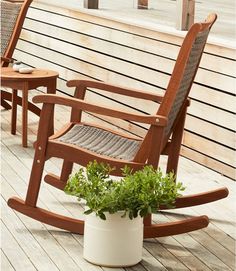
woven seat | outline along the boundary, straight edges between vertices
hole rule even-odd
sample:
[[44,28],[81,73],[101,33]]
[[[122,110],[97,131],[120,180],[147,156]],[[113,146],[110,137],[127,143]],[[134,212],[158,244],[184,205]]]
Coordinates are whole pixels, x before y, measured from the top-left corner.
[[[63,162],[61,175],[57,176],[52,173],[47,174],[44,179],[47,183],[63,190],[74,163],[85,166],[92,160],[108,163],[114,168],[113,175],[121,176],[123,167],[127,165],[134,170],[142,169],[145,165],[151,165],[156,169],[159,165],[160,155],[168,155],[166,172],[172,171],[176,174],[177,170],[187,108],[189,104],[188,95],[192,85],[210,29],[216,19],[216,14],[211,14],[204,23],[198,23],[193,25],[187,34],[182,45],[169,83],[164,96],[160,96],[142,91],[112,85],[101,82],[88,80],[74,80],[67,82],[67,87],[75,87],[75,94],[73,98],[63,97],[56,95],[41,95],[34,97],[32,101],[44,103],[41,112],[35,154],[27,193],[25,201],[17,198],[9,198],[8,205],[20,212],[42,222],[77,233],[83,234],[84,228],[84,221],[63,216],[37,207],[37,203],[45,162],[52,157],[62,158]],[[138,113],[131,113],[97,105],[85,101],[87,88],[97,89],[104,91],[144,100],[149,100],[160,103],[155,114],[149,115]],[[204,216],[194,217],[180,221],[161,224],[152,224],[151,215],[144,218],[144,238],[150,238],[178,234],[202,228],[208,226],[208,218]],[[109,130],[104,127],[83,122],[83,111],[98,115],[101,119],[104,115],[111,118],[144,124],[150,128],[142,139],[131,137],[129,133],[125,134]],[[218,200],[227,196],[228,192],[227,188],[221,188],[216,190],[194,195],[189,195],[178,198],[175,204],[176,208],[192,206]],[[50,124],[56,104],[71,107],[71,121],[54,135],[49,137]],[[168,208],[162,205],[162,209]]]
[[87,125],[81,125],[77,124],[72,127],[67,133],[60,137],[56,139],[64,143],[76,145],[77,146],[94,152],[98,154],[118,159],[121,159],[129,161],[133,160],[140,146],[141,141],[134,140],[126,138],[108,131]]

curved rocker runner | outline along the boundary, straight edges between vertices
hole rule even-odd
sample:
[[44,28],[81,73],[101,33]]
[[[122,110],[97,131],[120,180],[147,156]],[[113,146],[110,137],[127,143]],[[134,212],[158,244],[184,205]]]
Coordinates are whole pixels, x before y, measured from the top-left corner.
[[[50,173],[45,177],[45,181],[57,188],[63,189],[75,162],[85,167],[89,161],[97,160],[97,162],[109,163],[111,167],[115,167],[114,175],[121,175],[121,168],[127,165],[135,170],[141,169],[148,164],[158,168],[160,155],[168,155],[166,171],[177,173],[177,169],[187,107],[189,106],[188,95],[194,79],[209,32],[216,19],[216,14],[210,14],[204,23],[197,23],[193,25],[185,37],[170,80],[165,95],[161,96],[137,90],[120,87],[96,81],[78,80],[68,81],[67,86],[76,88],[74,98],[69,98],[48,94],[36,96],[33,101],[37,103],[43,103],[40,119],[34,158],[28,189],[25,201],[14,197],[9,199],[8,204],[13,209],[42,222],[70,231],[83,234],[83,221],[63,216],[37,207],[37,202],[45,161],[52,157],[64,159],[60,177]],[[84,101],[87,88],[94,88],[135,98],[154,101],[160,104],[155,115],[135,114],[97,105]],[[179,234],[203,228],[207,226],[209,222],[207,216],[199,216],[179,221],[161,224],[152,224],[151,215],[144,218],[144,237],[149,238]],[[94,113],[105,116],[143,123],[150,126],[144,138],[140,138],[113,131],[100,126],[81,121],[82,111]],[[176,208],[186,207],[203,204],[224,198],[228,195],[227,187],[194,195],[184,196],[176,200]],[[56,104],[72,107],[70,123],[66,124],[62,130],[49,137],[50,122]],[[162,205],[162,209],[167,208]]]

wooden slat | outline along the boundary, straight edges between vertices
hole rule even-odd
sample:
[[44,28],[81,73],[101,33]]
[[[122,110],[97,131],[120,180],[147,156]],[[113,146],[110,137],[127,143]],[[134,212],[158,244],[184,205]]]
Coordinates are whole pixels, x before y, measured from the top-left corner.
[[221,109],[210,106],[201,102],[196,101],[192,100],[191,105],[188,109],[188,113],[197,117],[208,121],[214,123],[231,130],[234,131],[235,127],[235,116],[233,113],[225,111]]
[[[48,5],[47,0],[38,0],[41,2],[34,3],[33,6],[50,11],[63,14],[70,17],[77,18],[83,17],[86,21],[94,22],[97,24],[104,24],[105,19],[109,21],[106,25],[126,31],[134,33],[137,33],[150,38],[157,38],[168,42],[181,44],[184,33],[175,30],[171,27],[174,23],[173,18],[175,18],[176,11],[175,6],[175,1],[159,0],[158,5],[164,6],[162,16],[163,17],[159,20],[160,17],[154,12],[149,12],[147,16],[141,16],[136,12],[132,13],[132,10],[129,10],[129,21],[125,20],[127,17],[127,10],[120,11],[117,13],[111,12],[112,9],[102,10],[88,13],[75,9],[75,5],[71,9],[69,5]],[[232,32],[233,28],[229,28],[227,24],[219,18],[221,22],[218,26],[224,25],[221,31],[213,36],[224,37],[228,43],[220,39],[215,39],[213,40],[219,44],[215,45],[212,41],[210,47],[207,47],[207,51],[211,51],[212,47],[219,55],[223,54],[228,57],[236,59],[236,56],[234,51],[233,40]],[[206,14],[212,12],[212,8],[209,7],[209,9],[207,13],[204,6],[200,14],[198,11],[196,14],[196,22],[204,19]],[[224,8],[220,6],[220,11]],[[231,10],[231,16],[233,16],[232,9]],[[150,22],[145,23],[146,19]],[[79,17],[77,13],[83,13],[79,15]],[[214,33],[214,29],[213,27],[212,33]],[[170,11],[174,12],[172,15]],[[169,22],[171,19],[172,23]],[[199,9],[198,5],[197,9]]]
[[[208,101],[213,95],[213,97],[211,100],[213,99],[213,105],[219,106],[219,108],[222,104],[227,106],[223,109],[226,109],[235,110],[234,103],[235,97],[231,97],[226,95],[226,94],[219,92],[217,92],[208,88],[196,85],[193,86],[193,90],[191,93],[193,92],[194,94],[190,96],[194,96],[196,98],[201,99],[205,98],[205,100],[205,101],[209,103]],[[205,91],[203,90],[207,90],[206,94]],[[219,103],[222,102],[221,104]],[[19,48],[21,48],[20,46]],[[52,56],[51,58],[53,58]],[[200,91],[200,95],[199,93]],[[219,95],[217,94],[219,93]],[[204,96],[205,93],[205,97]]]
[[[46,271],[49,267],[51,271],[52,270],[58,270],[54,263],[52,261],[45,252],[43,248],[41,247],[30,233],[25,227],[23,223],[20,220],[14,213],[6,204],[6,202],[5,202],[3,207],[3,215],[2,213],[4,224],[5,222],[7,226],[8,224],[8,229],[14,237],[15,236],[16,236],[17,231],[20,227],[22,229],[20,235],[17,235],[17,241],[20,245],[21,247],[24,251],[27,257],[29,257],[34,264],[37,269],[45,270]],[[5,193],[7,193],[8,185],[7,187],[6,182],[7,181],[3,180],[2,185],[5,190],[6,188]],[[7,166],[8,170],[10,169]],[[43,261],[42,263],[42,259],[44,259]],[[16,266],[18,270],[18,266]]]
[[[114,72],[109,72],[103,68],[95,66],[91,63],[84,62],[56,52],[54,51],[49,51],[45,48],[42,48],[35,45],[29,44],[23,41],[19,41],[18,48],[24,51],[15,51],[14,57],[18,59],[24,59],[25,62],[29,63],[33,66],[42,68],[46,66],[52,68],[56,70],[60,73],[60,77],[67,80],[79,78],[87,78],[100,80],[109,82],[125,86],[139,89],[143,89],[161,94],[163,93],[163,90],[159,88],[144,82],[127,77],[125,74],[121,74]],[[24,49],[28,47],[29,48],[26,52]],[[38,53],[40,53],[40,59],[38,54]],[[29,55],[26,53],[32,53]]]
[[[234,193],[235,183],[219,174],[186,159],[180,158],[178,178],[188,187],[186,193],[194,193],[226,185],[230,191],[229,197],[221,201],[201,206],[160,213],[154,216],[155,222],[159,223],[181,219],[201,214],[207,214],[210,218],[210,224],[206,229],[183,235],[162,238],[145,240],[143,251],[143,261],[138,265],[127,270],[145,271],[168,270],[202,270],[206,271],[215,270],[233,270],[234,265],[235,229],[235,210],[234,205],[235,197]],[[17,194],[21,197],[25,196],[29,175],[31,169],[34,150],[31,143],[27,149],[21,147],[21,137],[18,133],[14,136],[10,134],[10,111],[2,111],[2,158],[4,170],[2,174],[2,194],[4,205],[2,209],[4,213],[3,220],[13,239],[18,241],[14,243],[4,234],[2,239],[7,241],[9,250],[3,250],[9,262],[18,270],[28,270],[22,267],[25,257],[19,257],[16,245],[20,243],[27,261],[31,260],[32,264],[37,266],[37,270],[48,270],[42,258],[36,256],[42,253],[40,247],[57,266],[59,270],[73,270],[110,271],[110,269],[91,265],[84,260],[82,255],[83,237],[55,229],[14,212],[6,206],[6,201],[10,196]],[[76,217],[81,216],[82,206],[73,198],[54,188],[42,183],[39,203],[42,207],[55,210]],[[29,113],[29,124],[30,128],[29,137],[30,142],[35,141],[38,117]],[[44,173],[51,172],[58,174],[61,163],[57,158],[47,161]],[[67,111],[60,107],[57,108],[56,129],[61,125],[68,116]],[[16,255],[21,261],[20,265],[16,266]],[[31,252],[26,248],[36,245]],[[114,271],[125,271],[121,267]],[[11,218],[6,219],[6,212]],[[18,120],[22,117],[19,113]],[[31,257],[33,252],[35,256]]]
[[[82,250],[78,242],[76,242],[72,235],[68,236],[68,234],[64,232],[59,232],[55,231],[55,228],[46,225],[46,228],[40,223],[24,216],[23,215],[22,219],[24,223],[31,232],[33,228],[42,228],[37,234],[34,234],[34,236],[47,253],[53,260],[55,264],[59,270],[65,270],[65,268],[71,270],[86,270],[98,271],[102,270],[100,267],[96,267],[88,263],[83,259],[82,254]],[[39,205],[45,208],[44,203],[55,211],[70,215],[69,211],[58,202],[54,196],[50,191],[46,189],[42,189],[41,194],[42,203]],[[22,183],[18,178],[19,183],[18,186],[21,186],[26,192],[26,184]],[[23,160],[23,165],[31,168],[30,164]],[[12,167],[8,174],[12,174],[14,177],[15,173]],[[12,196],[18,192],[11,192],[6,197]],[[32,157],[29,157],[26,152],[24,155],[25,156],[32,161]],[[18,194],[22,197],[25,197],[25,192]],[[47,271],[50,266],[49,264],[45,263]],[[69,246],[71,254],[66,252]],[[15,155],[19,150],[16,149],[14,152]],[[55,168],[51,165],[51,171]],[[40,268],[44,268],[42,262]],[[42,261],[40,257],[39,256],[38,260]],[[17,238],[21,238],[20,234]],[[61,200],[64,198],[60,196]],[[79,258],[77,257],[79,252]],[[31,242],[28,240],[29,244]],[[20,228],[20,225],[17,226]]]
[[[66,70],[66,69],[47,62],[18,51],[17,50],[14,56],[18,58],[24,58],[26,62],[28,60],[29,60],[33,66],[41,67],[43,68],[45,64],[46,66],[47,64],[48,68],[57,70],[62,78],[65,74],[64,78],[68,80],[73,79],[88,79],[88,77],[78,74],[74,71]],[[158,107],[156,103],[152,102],[151,102],[147,104],[149,105],[148,111],[145,104],[140,103],[139,110],[141,110],[154,113],[157,109]],[[59,79],[58,82],[58,88],[62,90],[64,92],[70,94],[68,95],[73,95],[74,93],[74,88],[70,88],[66,87],[66,82]],[[122,85],[124,86],[141,88],[142,84],[140,84],[140,83],[130,79],[131,80],[126,80],[126,84]],[[128,101],[126,97],[120,100],[126,103],[130,106],[136,107],[137,103],[136,99],[129,98]],[[114,79],[116,77],[117,80],[119,77],[122,83],[125,78],[126,77],[119,75],[115,76],[115,73],[114,75]],[[108,97],[115,98],[119,95],[105,93],[104,95]]]
[[[82,249],[83,241],[81,237],[76,236],[63,232],[59,232],[54,230],[49,226],[45,226],[52,234],[56,239],[54,244],[59,244],[63,246],[64,250],[74,259],[78,266],[74,269],[70,264],[71,270],[89,270],[93,271],[104,270],[110,270],[104,267],[102,270],[99,266],[94,266],[85,261],[82,256]],[[71,211],[72,204],[71,197],[69,197],[60,191],[49,187],[53,195],[58,197],[63,203],[65,207],[70,208],[71,213],[78,217],[78,211],[82,212],[81,208],[77,207],[78,203],[74,199],[74,207]],[[35,224],[37,224],[41,227],[39,223],[30,219],[23,217],[24,224],[26,224],[29,229]],[[154,267],[149,267],[148,270],[155,271],[155,267],[159,265],[162,269],[160,270],[166,270],[157,260],[151,259],[150,262],[155,263]],[[12,172],[13,168],[9,171],[8,169],[8,180],[14,180],[17,178],[13,178],[14,173]],[[9,191],[5,186],[5,190],[4,188],[6,199],[15,192]],[[48,169],[53,170],[58,167],[58,163],[52,164],[48,165]],[[42,198],[44,198],[44,204],[50,202],[50,198],[45,198],[45,192],[48,193],[44,189]],[[136,267],[136,271],[145,271],[144,267],[140,263]],[[26,189],[25,184],[20,181],[17,186],[21,187],[22,191]],[[42,232],[44,234],[45,242],[49,242],[49,238],[45,238],[47,232],[45,227]],[[145,251],[145,258],[151,258],[153,256],[147,251]],[[54,209],[60,209],[62,204],[57,205],[53,204]],[[55,254],[54,250],[48,251],[46,245],[45,249],[50,256],[51,253]],[[32,150],[28,151],[28,149],[25,151],[30,154],[31,159],[33,159],[32,154]],[[15,156],[21,148],[13,150]],[[31,167],[30,163],[26,163],[25,160],[23,165]],[[125,270],[122,268],[116,268],[115,271],[120,271]],[[13,174],[11,179],[9,178],[9,174]],[[24,196],[21,192],[19,196]],[[6,194],[8,190],[8,194]],[[37,237],[37,231],[36,234]]]
[[235,105],[236,103],[236,99],[235,95],[230,95],[227,93],[220,91],[218,91],[209,87],[196,84],[193,84],[190,94],[190,97],[202,102],[222,109],[233,113],[236,113],[236,109]]
[[200,135],[198,136],[203,136],[214,141],[226,146],[234,150],[236,146],[236,142],[235,133],[226,129],[198,118],[190,115],[188,115],[186,119],[185,128],[187,130],[194,133]]
[[186,131],[184,134],[183,141],[183,145],[187,146],[190,148],[205,154],[206,155],[216,159],[217,160],[232,166],[233,167],[235,167],[235,160],[234,162],[235,156],[235,151],[226,147],[209,140],[201,137],[201,136],[196,135]]
[[[211,250],[206,248],[201,239],[199,236],[197,241],[195,238],[194,239],[191,233],[187,235],[178,235],[174,237],[178,244],[180,244],[190,252],[191,252],[191,256],[194,256],[202,262],[200,263],[196,262],[196,264],[195,268],[198,270],[213,270],[217,268],[224,270],[230,270],[230,268],[215,255]],[[159,223],[163,223],[174,217],[178,219],[183,219],[190,214],[192,215],[196,215],[192,208],[189,212],[179,211],[177,210],[173,212],[172,211],[168,212],[165,212],[165,216],[159,216],[159,215],[154,219]],[[211,241],[211,237],[210,239],[206,234],[204,240],[205,241]],[[179,257],[183,256],[184,250],[183,252],[183,248],[179,253]],[[233,258],[231,252],[230,254],[230,259],[232,265],[233,262]],[[200,249],[201,253],[200,254],[198,250],[195,250],[197,245]],[[190,263],[187,264],[193,264],[190,257]],[[214,243],[214,240],[212,240],[212,243]],[[223,249],[224,248],[222,248],[221,253]]]
[[[132,129],[132,127],[131,126],[127,126],[127,128]],[[202,113],[204,112],[201,110],[198,111],[201,113]],[[232,146],[234,143],[231,143]],[[221,121],[221,117],[220,115],[220,119]],[[229,124],[230,125],[231,125],[230,121]],[[136,131],[137,133],[137,130],[133,130]],[[212,135],[214,136],[214,134]],[[190,106],[190,108],[191,108],[191,107]],[[205,114],[203,114],[203,115],[204,115]],[[194,125],[194,124],[193,123],[193,125]],[[213,138],[214,138],[215,137],[213,137]]]
[[192,159],[192,160],[197,162],[216,171],[233,179],[235,179],[236,175],[236,173],[235,168],[232,167],[222,163],[221,162],[214,159],[203,154],[198,152],[198,151],[190,149],[190,148],[182,146],[181,151],[181,155],[183,155],[185,157]]
[[27,257],[22,249],[15,239],[8,230],[5,224],[1,221],[2,244],[3,253],[4,252],[7,256],[12,265],[15,270],[36,270],[36,269],[32,263]]
[[[117,59],[111,56],[104,55],[96,52],[88,50],[85,48],[80,47],[61,41],[53,39],[48,39],[47,37],[32,33],[30,36],[30,41],[42,46],[47,47],[53,48],[53,50],[69,55],[81,60],[89,63],[94,64],[94,68],[97,66],[104,69],[108,70],[107,73],[111,71],[125,75],[146,82],[151,83],[150,80],[152,80],[152,84],[154,84],[161,87],[166,88],[169,81],[170,76],[160,72],[148,68],[145,68],[135,64]],[[25,42],[20,40],[18,43],[17,48],[22,49],[26,46],[22,44]],[[29,52],[33,53],[32,49],[33,45],[30,46]],[[61,60],[61,64],[63,65],[63,60]],[[62,52],[63,48],[66,49]],[[50,54],[49,50],[47,54]]]
[[[167,85],[184,35],[175,31],[165,32],[165,28],[161,29],[137,25],[137,19],[131,25],[117,19],[124,11],[119,10],[123,4],[122,0],[118,5],[114,4],[114,15],[120,14],[114,20],[103,16],[107,11],[102,10],[86,12],[60,7],[56,5],[47,5],[41,0],[34,3],[28,13],[21,39],[18,44],[19,51],[16,51],[15,56],[25,60],[33,66],[51,68],[59,71],[58,89],[66,94],[72,95],[73,91],[65,86],[65,80],[79,78],[83,79],[90,78],[154,92],[163,93]],[[186,146],[193,148],[192,141],[196,138],[201,147],[202,156],[205,152],[207,164],[222,162],[223,168],[233,156],[235,145],[234,135],[235,91],[235,50],[215,44],[207,44],[190,96],[193,98],[186,123],[187,135]],[[137,103],[131,99],[121,99],[119,103],[117,95],[106,94],[102,97],[99,92],[90,92],[88,98],[97,101],[105,106],[110,105],[116,108],[121,107],[127,110],[131,107],[146,112],[155,111],[155,103],[150,106],[145,103]],[[142,135],[145,133],[145,129],[134,124],[119,120],[115,129],[119,127],[133,133]],[[164,10],[169,4],[173,8],[173,1],[167,1],[163,6]],[[105,117],[104,121],[111,125],[113,120]],[[105,1],[101,7],[106,7],[110,5]],[[158,8],[157,4],[152,3],[151,8]],[[221,4],[216,2],[216,6],[220,8]],[[93,115],[94,120],[99,116]],[[198,155],[196,146],[194,146],[195,151]],[[211,143],[208,149],[207,142]],[[153,17],[155,11],[151,11]],[[213,151],[215,145],[218,147]],[[228,149],[230,154],[228,159]],[[218,151],[221,155],[219,159]],[[96,119],[101,122],[100,118]]]
[[4,253],[3,252],[1,248],[1,257],[0,255],[1,259],[1,270],[14,271],[13,267],[9,261]]
[[[86,16],[86,13],[81,16],[77,13],[67,13],[67,10],[63,10],[63,15],[66,14],[70,16],[66,18],[58,13],[50,16],[50,11],[55,12],[58,8],[58,12],[60,11],[58,6],[56,10],[47,5],[46,11],[31,8],[28,13],[29,18],[31,18],[31,21],[35,19],[43,22],[47,21],[48,23],[62,28],[69,29],[77,32],[76,22],[82,26],[79,32],[83,34],[109,41],[113,41],[124,46],[130,46],[140,50],[152,53],[174,59],[176,58],[182,39],[178,37],[176,37],[171,40],[164,40],[167,36],[171,38],[174,36],[155,32],[149,30],[143,31],[140,28],[130,27],[126,25],[113,22],[109,20],[109,24],[103,18],[103,24],[98,25],[98,22],[102,21],[100,18]],[[236,66],[236,62],[229,59],[222,59],[222,53],[226,57],[230,57],[235,59],[235,51],[227,49],[227,53],[224,52],[227,48],[211,45],[207,45],[206,50],[207,54],[204,54],[202,63],[205,68],[211,67],[210,70],[215,67],[220,68],[223,74],[235,75],[235,68],[231,69],[228,64]],[[106,30],[106,26],[110,24],[114,25],[114,28],[117,29],[118,33]],[[148,43],[145,41],[148,36],[149,32],[151,32]],[[226,61],[227,65],[222,65],[222,61]],[[84,20],[80,20],[82,16]],[[46,16],[46,19],[41,20]],[[85,20],[86,18],[90,19]],[[27,20],[26,25],[27,27]]]
[[[48,35],[52,37],[60,38],[69,42],[76,44],[85,48],[90,48],[99,52],[118,57],[122,59],[146,66],[146,67],[155,69],[160,70],[166,73],[171,73],[173,68],[174,62],[169,59],[166,59],[162,57],[153,55],[153,53],[148,55],[145,53],[138,51],[132,50],[129,48],[122,46],[109,42],[82,35],[61,29],[50,26],[46,28],[47,30],[49,27],[48,33],[42,33]],[[205,70],[199,69],[195,81],[202,84],[206,84],[212,87],[223,90],[230,93],[234,93],[233,82],[234,78],[224,75],[220,73],[213,72],[209,70]],[[22,37],[35,43],[40,45],[41,43],[44,47],[48,41],[42,42],[46,39],[38,36],[34,33],[23,32]],[[58,42],[51,40],[50,47],[59,52],[65,47],[58,45],[57,47]],[[41,26],[37,24],[33,26],[33,30],[41,32],[39,29],[45,29]],[[97,59],[98,63],[104,62],[101,60]],[[113,64],[117,67],[116,60]],[[166,87],[166,84],[163,85],[161,84],[162,87]],[[76,57],[76,53],[74,56],[72,53],[72,56]],[[158,81],[159,77],[156,76]],[[153,78],[150,73],[150,77]],[[110,32],[111,30],[106,29]],[[80,52],[78,48],[78,53]]]
[[[203,262],[206,262],[207,260],[207,265],[210,270],[214,270],[216,268],[223,270],[227,270],[229,271],[231,270],[226,264],[221,261],[221,259],[216,256],[208,250],[207,249],[204,245],[199,242],[190,235],[191,236],[182,236],[180,235],[175,237],[177,241],[181,243],[184,247],[188,248],[192,254],[198,258]],[[195,249],[196,245],[199,247],[201,247],[201,252],[200,252]],[[191,238],[191,245],[189,245],[190,241]]]
[[[45,22],[41,22],[27,19],[25,23],[25,28],[36,31],[40,28],[39,32],[50,36],[56,36],[56,38],[63,39],[77,44],[79,40],[79,45],[96,50],[104,53],[111,54],[120,58],[129,59],[138,63],[141,61],[143,66],[146,62],[149,67],[162,69],[163,71],[171,73],[173,68],[174,62],[169,58],[172,57],[174,61],[179,50],[179,46],[175,46],[171,44],[151,40],[147,43],[145,42],[144,37],[136,37],[130,34],[119,32],[119,35],[112,35],[114,43],[110,42],[109,37],[105,34],[113,31],[109,31],[103,27],[95,25],[82,21],[80,22],[81,26],[79,33],[75,24],[76,22],[72,19],[66,19],[71,20],[70,27],[65,29],[65,25],[62,22],[63,17],[59,17],[58,23],[61,23],[61,28],[57,27],[54,21],[49,21],[54,25],[49,25],[45,28]],[[211,54],[204,54],[201,66],[211,70],[220,72],[229,75],[235,75],[236,62],[210,55]],[[131,45],[128,41],[132,38],[136,42]],[[35,15],[42,20],[39,15],[43,16],[40,12]],[[132,50],[130,47],[137,48],[138,51]],[[122,50],[118,50],[120,44],[122,46]],[[94,31],[93,27],[98,29],[100,31]],[[104,45],[108,41],[109,46]],[[148,58],[148,53],[152,54]],[[74,32],[70,32],[73,28]]]

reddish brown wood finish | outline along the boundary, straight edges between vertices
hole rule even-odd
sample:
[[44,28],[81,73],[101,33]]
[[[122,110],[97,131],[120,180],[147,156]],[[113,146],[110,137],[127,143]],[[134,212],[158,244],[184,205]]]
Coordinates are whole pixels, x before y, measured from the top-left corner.
[[[66,182],[64,182],[61,178],[54,174],[50,173],[51,174],[47,174],[44,178],[44,181],[49,184],[61,190],[64,190],[64,188],[66,184]],[[70,171],[69,175],[71,173]],[[73,166],[73,163],[72,164]],[[62,171],[63,173],[63,170]]]
[[148,0],[138,0],[138,9],[148,9]]
[[[6,67],[11,63],[13,62],[12,56],[22,29],[26,14],[29,7],[33,0],[22,0],[16,1],[12,0],[8,0],[8,2],[17,3],[23,3],[21,9],[17,18],[16,23],[7,48],[3,55],[1,57],[1,67]],[[11,106],[4,100],[8,100],[11,101],[11,99],[6,99],[9,97],[6,93],[5,91],[1,91],[1,106],[2,106],[6,109],[11,109]]]
[[[11,96],[12,100],[12,108],[11,129],[11,133],[14,134],[16,133],[16,121],[17,107],[18,101],[17,90],[22,90],[22,98],[19,103],[22,105],[22,146],[27,148],[27,143],[28,109],[28,94],[29,90],[34,89],[40,86],[45,86],[47,89],[47,93],[56,93],[56,82],[58,75],[55,71],[43,70],[35,69],[32,74],[21,74],[17,72],[13,71],[13,69],[9,67],[5,67],[1,69],[1,82],[2,86],[8,87],[14,89]],[[51,121],[50,135],[53,134],[53,118]],[[35,106],[29,107],[37,113],[39,109],[35,110]]]
[[13,53],[16,46],[16,44],[20,35],[21,31],[26,15],[28,9],[33,0],[24,0],[20,1],[7,1],[10,2],[23,3],[14,28],[10,41],[8,47],[6,51],[2,56],[1,61],[2,61],[1,66],[4,67],[8,66],[8,60],[12,58]]
[[209,220],[207,216],[200,216],[198,217],[190,218],[179,221],[167,223],[159,224],[153,224],[150,226],[145,226],[144,229],[144,238],[153,238],[166,236],[175,235],[179,234],[186,233],[186,229],[188,232],[200,229],[208,226],[209,222]]
[[[192,46],[198,34],[202,31],[211,27],[217,16],[213,14],[208,17],[207,22],[195,24],[188,33],[183,43],[170,81],[164,98],[154,94],[149,94],[142,91],[124,88],[94,81],[78,80],[69,81],[67,86],[76,88],[75,94],[75,98],[67,98],[54,95],[41,95],[34,97],[33,102],[43,102],[43,107],[40,119],[34,160],[25,202],[16,198],[11,198],[8,202],[9,206],[26,215],[45,223],[74,232],[83,233],[83,222],[60,216],[37,207],[37,202],[45,160],[55,156],[64,160],[60,177],[50,174],[46,175],[45,181],[57,188],[64,189],[65,181],[72,170],[73,162],[85,166],[91,161],[96,159],[99,162],[105,162],[116,168],[114,175],[121,175],[121,168],[127,165],[137,170],[148,164],[158,167],[160,154],[168,154],[167,172],[172,170],[176,173],[177,169],[186,113],[189,102],[186,95],[176,116],[170,130],[165,131],[171,109],[173,105],[188,61]],[[56,140],[60,136],[65,134],[75,123],[81,123],[81,111],[87,111],[102,115],[145,123],[151,125],[145,137],[141,141],[141,146],[138,152],[132,161],[117,159],[101,155],[74,145]],[[88,87],[95,88],[132,97],[151,100],[161,103],[156,115],[133,114],[122,111],[106,108],[83,101]],[[151,214],[144,219],[144,238],[150,238],[178,234],[202,228],[208,226],[208,218],[205,216],[200,216],[180,221],[162,224],[152,224]],[[223,198],[227,196],[228,192],[227,188],[219,189],[199,194],[181,197],[176,200],[176,208],[185,207],[202,204]],[[72,108],[71,118],[71,122],[65,125],[63,129],[50,137],[50,122],[52,117],[55,104],[65,105]],[[192,82],[197,69],[197,67],[190,82]],[[200,51],[199,60],[202,53]],[[125,137],[130,138],[130,134]],[[161,209],[165,209],[164,205]]]
[[48,95],[39,95],[33,98],[35,103],[40,103],[55,104],[67,106],[71,107],[72,109],[79,110],[87,111],[102,115],[110,116],[111,117],[129,120],[138,122],[142,123],[151,124],[154,126],[166,126],[167,120],[167,118],[160,115],[151,115],[139,114],[129,113],[124,111],[120,111],[100,106],[80,100],[79,100],[75,98],[69,98],[46,94]]
[[[178,208],[183,208],[192,206],[201,205],[207,203],[208,203],[224,198],[228,196],[229,192],[227,188],[219,188],[219,189],[208,191],[210,192],[205,192],[192,195],[189,195],[177,198],[176,202],[175,203],[175,209]],[[164,210],[165,209],[169,209],[165,206],[161,206],[160,209]]]
[[44,209],[37,207],[32,207],[22,200],[15,197],[14,197],[10,199],[9,198],[8,204],[10,207],[26,215],[43,223],[44,223],[63,229],[76,233],[83,234],[84,230],[84,221],[79,220],[56,214]]
[[[32,103],[29,102],[28,105],[28,110],[29,110],[35,114],[39,116],[40,116],[40,114],[41,110],[36,106]],[[0,96],[3,96],[5,100],[11,101],[12,99],[12,93],[8,92],[4,92],[0,94],[2,95]],[[23,106],[22,105],[22,97],[17,96],[17,100],[16,98],[17,105]],[[5,109],[12,109],[11,108],[11,107],[7,102],[6,105],[8,105],[8,108]],[[3,107],[5,108],[5,106]]]

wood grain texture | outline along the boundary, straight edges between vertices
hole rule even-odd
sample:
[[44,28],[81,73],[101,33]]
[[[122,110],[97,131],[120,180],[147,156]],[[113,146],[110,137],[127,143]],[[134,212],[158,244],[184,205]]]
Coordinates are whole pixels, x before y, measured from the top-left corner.
[[[164,212],[157,214],[154,218],[155,223],[161,223],[178,220],[187,217],[206,214],[210,216],[210,223],[208,227],[195,233],[163,238],[144,240],[143,259],[141,263],[135,267],[135,271],[150,271],[175,269],[184,270],[233,270],[235,241],[233,234],[235,210],[234,206],[235,198],[235,184],[229,179],[221,175],[187,159],[181,157],[180,161],[179,178],[187,188],[189,194],[210,189],[216,189],[222,185],[226,185],[230,191],[229,197],[221,201],[202,206],[192,208],[175,210],[168,214]],[[69,270],[77,270],[108,271],[108,269],[91,265],[84,260],[82,255],[83,245],[83,237],[57,230],[54,228],[13,212],[5,205],[8,198],[14,195],[24,198],[31,168],[34,151],[32,145],[35,140],[38,126],[38,117],[33,114],[29,113],[29,135],[30,147],[24,150],[20,145],[22,137],[10,135],[10,111],[2,111],[2,150],[1,154],[4,171],[1,173],[3,178],[1,184],[3,201],[2,218],[4,224],[11,236],[7,235],[7,238],[2,238],[2,249],[10,264],[15,267],[23,265],[16,265],[17,246],[11,246],[12,252],[7,249],[11,244],[12,238],[21,244],[21,249],[25,256],[21,256],[21,260],[30,259],[36,270],[64,270],[70,268]],[[83,207],[73,198],[43,183],[39,198],[40,206],[49,210],[53,210],[64,215],[71,215],[75,218],[82,218]],[[46,162],[45,174],[52,171],[59,175],[60,160],[53,159]],[[70,112],[60,106],[57,110],[56,129],[61,126],[63,120],[67,118]],[[30,99],[37,93],[32,91]],[[23,270],[24,270],[28,260],[25,260]],[[125,271],[120,268],[115,271]]]
[[[73,91],[66,87],[65,80],[74,79],[96,79],[154,93],[163,94],[167,85],[182,39],[183,34],[178,34],[174,31],[167,33],[163,30],[138,25],[135,20],[127,24],[120,18],[123,11],[119,11],[122,1],[118,9],[109,10],[90,13],[53,6],[37,1],[29,10],[24,29],[15,54],[17,58],[23,59],[32,66],[45,67],[59,71],[58,90],[62,93],[73,95]],[[224,164],[226,160],[232,165],[234,160],[229,161],[227,152],[235,154],[234,122],[235,104],[235,71],[236,65],[234,49],[214,43],[211,38],[215,37],[227,39],[231,30],[224,31],[226,26],[221,21],[226,12],[231,12],[228,4],[223,5],[215,0],[214,5],[219,11],[219,21],[213,28],[210,37],[210,42],[206,47],[197,75],[190,94],[193,99],[188,112],[186,127],[188,134],[188,142],[185,146],[192,146],[191,140],[197,138],[197,142],[201,141],[201,153],[194,147],[187,155],[193,154],[191,158],[205,155],[205,160],[199,158],[198,161],[225,174],[230,171],[234,179],[234,166],[229,170],[225,170],[229,166]],[[155,104],[137,103],[131,99],[121,99],[121,103],[117,103],[118,96],[107,94],[101,96],[101,93],[92,91],[89,95],[89,99],[97,100],[105,106],[109,104],[132,111],[153,112]],[[146,127],[139,127],[134,123],[118,122],[116,126],[138,135],[144,135]],[[199,7],[195,18],[203,18],[203,10],[210,11],[209,5],[195,3]],[[164,4],[160,3],[164,10],[169,6],[171,13],[173,9],[172,1],[168,1]],[[210,141],[220,152],[211,152],[206,144]],[[104,15],[106,12],[118,17],[114,20]],[[147,18],[143,13],[140,18],[143,23]],[[212,166],[212,164],[219,164],[222,159],[222,167]],[[107,122],[112,123],[111,119],[103,119]],[[152,2],[150,8],[157,8]],[[223,158],[219,160],[219,153]],[[162,18],[158,23],[163,23]],[[104,1],[104,7],[108,7]]]

